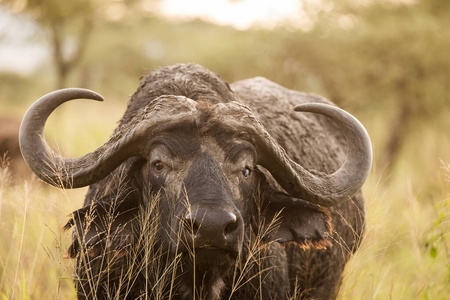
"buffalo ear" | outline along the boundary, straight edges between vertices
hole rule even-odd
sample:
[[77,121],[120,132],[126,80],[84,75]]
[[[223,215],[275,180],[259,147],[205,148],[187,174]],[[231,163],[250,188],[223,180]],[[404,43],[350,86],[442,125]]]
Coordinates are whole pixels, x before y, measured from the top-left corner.
[[268,241],[275,241],[284,244],[290,242],[296,243],[301,247],[305,249],[313,248],[318,249],[324,249],[332,245],[329,239],[332,229],[330,212],[325,208],[298,198],[291,197],[290,195],[267,188],[261,195],[260,224],[265,224],[263,240]]
[[107,254],[113,254],[117,257],[127,253],[135,230],[137,226],[138,208],[134,207],[130,201],[118,201],[119,203],[112,203],[108,201],[111,196],[105,196],[106,201],[101,199],[95,203],[89,205],[75,211],[71,214],[71,218],[63,228],[63,230],[67,230],[75,226],[72,236],[72,243],[64,257],[67,258],[76,258],[77,254],[82,251],[92,258]]

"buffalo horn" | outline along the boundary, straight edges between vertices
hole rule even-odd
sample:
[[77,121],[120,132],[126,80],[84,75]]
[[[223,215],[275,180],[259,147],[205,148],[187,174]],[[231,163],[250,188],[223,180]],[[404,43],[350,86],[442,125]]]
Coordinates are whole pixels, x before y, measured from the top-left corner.
[[194,101],[178,96],[162,96],[152,101],[147,108],[143,110],[128,123],[120,127],[105,144],[94,151],[78,158],[64,158],[54,152],[48,145],[44,138],[44,126],[49,115],[60,105],[67,101],[81,98],[102,101],[103,97],[92,91],[84,89],[64,89],[55,91],[44,96],[35,102],[27,111],[22,121],[19,136],[19,141],[22,154],[29,167],[44,181],[55,186],[63,188],[77,188],[92,184],[104,178],[120,165],[125,160],[133,156],[145,156],[143,141],[154,133],[165,124],[169,124],[173,121],[192,116],[192,111],[196,109]]
[[225,122],[235,128],[241,128],[239,132],[243,132],[249,142],[254,143],[259,155],[258,164],[266,168],[283,188],[287,192],[293,196],[326,207],[333,206],[348,200],[360,189],[367,178],[372,162],[372,149],[370,139],[363,125],[355,118],[345,111],[334,106],[320,103],[308,103],[295,106],[294,110],[301,112],[311,112],[323,115],[334,121],[341,129],[347,141],[348,148],[346,160],[338,170],[331,174],[307,170],[289,157],[285,151],[270,135],[256,116],[252,114],[249,108],[237,102],[229,102],[218,109],[223,109],[222,116],[227,114],[234,117],[227,118]]
[[286,191],[291,194],[317,204],[328,207],[333,206],[348,200],[361,188],[368,176],[372,162],[372,149],[370,139],[367,132],[361,123],[354,117],[338,107],[326,104],[318,103],[306,103],[295,106],[294,110],[300,112],[310,112],[320,114],[328,117],[336,123],[346,138],[348,147],[346,160],[341,167],[332,174],[328,174],[320,172],[310,172],[297,163],[292,160],[280,146],[276,142],[267,140],[263,143],[267,146],[270,158],[266,156],[266,160],[263,164]]

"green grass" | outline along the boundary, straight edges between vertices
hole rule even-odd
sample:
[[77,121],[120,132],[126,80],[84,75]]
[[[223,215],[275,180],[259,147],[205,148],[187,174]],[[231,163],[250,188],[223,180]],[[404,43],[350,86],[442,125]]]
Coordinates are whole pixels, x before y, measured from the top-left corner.
[[[420,167],[420,163],[414,160],[417,154],[413,148],[405,150],[393,174],[385,174],[376,164],[364,188],[367,203],[367,223],[366,236],[360,249],[347,266],[339,299],[446,299],[450,293],[450,166],[448,161],[441,162],[436,147],[447,147],[446,143],[438,145],[440,136],[427,136],[427,141],[436,144],[422,148],[421,159],[427,167]],[[36,180],[16,180],[13,185],[8,175],[7,169],[1,168],[0,177],[0,299],[75,299],[75,291],[72,280],[76,261],[62,258],[71,242],[71,233],[61,231],[71,212],[81,207],[86,189],[62,190],[48,186]],[[105,104],[94,104],[82,108],[70,107],[60,112],[50,121],[47,132],[48,141],[61,145],[61,149],[71,149],[70,156],[78,156],[94,149],[107,139],[123,111],[123,106],[113,106],[106,115],[102,110]],[[79,116],[83,116],[84,120],[78,120]],[[71,129],[76,124],[76,130]]]

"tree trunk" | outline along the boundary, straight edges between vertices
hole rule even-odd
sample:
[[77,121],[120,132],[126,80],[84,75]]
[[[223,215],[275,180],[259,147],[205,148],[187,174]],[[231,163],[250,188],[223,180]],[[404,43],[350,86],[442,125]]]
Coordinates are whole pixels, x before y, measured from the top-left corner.
[[390,134],[385,145],[384,151],[382,153],[381,162],[381,166],[389,177],[398,158],[405,140],[406,140],[408,133],[408,128],[411,121],[412,115],[412,110],[409,101],[403,100],[400,106],[399,112],[392,124],[390,128]]
[[88,43],[88,39],[92,31],[92,23],[87,16],[83,21],[78,37],[76,40],[76,48],[74,54],[70,57],[64,52],[65,28],[65,24],[64,20],[54,21],[50,26],[52,38],[53,54],[53,60],[57,78],[56,81],[56,88],[61,89],[67,87],[67,82],[70,74],[77,66],[84,54]]

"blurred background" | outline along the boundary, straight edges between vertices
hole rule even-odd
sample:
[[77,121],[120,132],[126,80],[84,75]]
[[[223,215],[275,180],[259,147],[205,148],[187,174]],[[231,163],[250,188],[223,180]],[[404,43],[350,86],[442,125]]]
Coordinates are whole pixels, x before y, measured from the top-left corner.
[[1,154],[0,195],[0,296],[4,299],[74,299],[72,282],[73,262],[62,258],[71,234],[59,232],[71,211],[81,206],[85,190],[62,191],[42,185],[28,173],[15,149],[18,124],[26,109],[39,97],[55,89],[66,87],[82,87],[92,89],[105,96],[105,103],[74,102],[66,104],[51,116],[46,129],[47,140],[67,156],[79,156],[96,148],[106,141],[126,108],[126,103],[138,85],[140,77],[155,67],[184,62],[193,62],[203,65],[230,82],[257,76],[263,76],[288,88],[325,96],[357,117],[367,127],[375,149],[373,170],[364,188],[367,200],[367,234],[362,246],[347,268],[339,299],[447,299],[450,291],[450,1],[444,0],[197,0],[81,0],[71,1],[49,0],[0,0],[0,152],[8,150],[8,156]]

